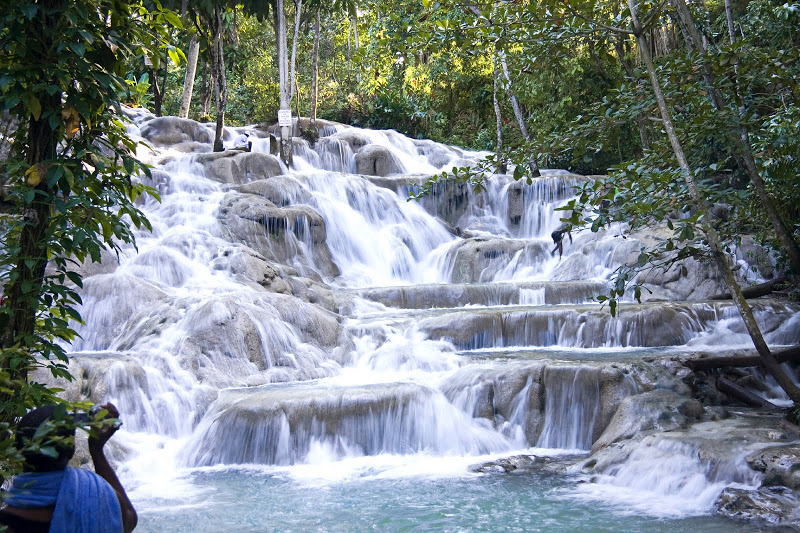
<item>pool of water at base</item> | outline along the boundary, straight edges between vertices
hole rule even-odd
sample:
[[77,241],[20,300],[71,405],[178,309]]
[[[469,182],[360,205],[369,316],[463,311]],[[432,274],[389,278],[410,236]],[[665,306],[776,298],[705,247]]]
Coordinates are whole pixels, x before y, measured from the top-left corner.
[[140,519],[136,532],[189,532],[193,533],[218,532],[419,532],[423,531],[462,532],[666,532],[720,533],[762,531],[755,527],[712,516],[660,518],[601,503],[577,500],[573,492],[577,478],[549,472],[467,475],[452,477],[383,477],[379,474],[340,481],[297,479],[289,469],[217,468],[188,471],[183,481],[191,493],[175,499],[149,499],[141,492],[134,496]]

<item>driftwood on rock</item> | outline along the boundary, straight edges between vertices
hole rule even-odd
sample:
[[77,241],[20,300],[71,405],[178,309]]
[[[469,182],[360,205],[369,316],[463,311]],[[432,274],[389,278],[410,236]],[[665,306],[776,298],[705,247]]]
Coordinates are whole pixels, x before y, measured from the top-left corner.
[[[743,288],[741,292],[745,298],[756,298],[770,294],[787,281],[786,277],[781,276],[773,280],[760,284],[751,287]],[[728,300],[732,298],[729,292],[715,295],[710,297],[711,300]]]
[[[684,365],[695,371],[719,368],[760,366],[762,362],[761,356],[756,355],[735,355],[731,356],[712,357],[700,359],[691,359],[684,362]],[[773,352],[774,357],[778,363],[782,363],[794,361],[800,361],[800,346],[795,346],[790,348]]]
[[729,379],[721,376],[717,381],[717,388],[722,392],[737,399],[750,406],[755,407],[778,409],[778,407],[769,401],[742,387]]

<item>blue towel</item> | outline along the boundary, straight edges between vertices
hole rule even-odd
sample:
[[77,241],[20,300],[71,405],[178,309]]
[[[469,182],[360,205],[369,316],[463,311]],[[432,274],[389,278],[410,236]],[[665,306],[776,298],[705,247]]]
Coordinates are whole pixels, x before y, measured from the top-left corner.
[[50,528],[50,533],[119,533],[123,532],[121,510],[115,491],[103,478],[88,470],[67,467],[64,471],[59,471],[40,473],[24,473],[14,477],[11,488],[4,494],[6,504],[14,507],[29,508],[55,505]]

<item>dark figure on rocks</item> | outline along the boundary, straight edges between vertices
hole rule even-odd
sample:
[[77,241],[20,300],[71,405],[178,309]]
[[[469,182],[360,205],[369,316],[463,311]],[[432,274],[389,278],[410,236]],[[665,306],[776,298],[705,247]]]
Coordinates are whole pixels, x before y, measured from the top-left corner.
[[558,249],[560,259],[563,254],[563,234],[566,233],[568,234],[571,244],[572,242],[571,231],[572,225],[567,223],[562,224],[551,233],[551,237],[555,244],[555,248],[550,252],[552,257],[555,253]]
[[[138,517],[115,473],[104,454],[104,445],[117,430],[117,426],[109,425],[100,429],[89,440],[89,450],[96,472],[67,466],[74,453],[74,428],[59,427],[53,432],[57,439],[42,446],[56,449],[55,457],[38,452],[23,453],[25,460],[24,472],[12,478],[11,487],[1,495],[5,505],[0,511],[0,525],[7,526],[10,533],[129,533],[136,527]],[[49,405],[30,411],[20,421],[17,431],[17,447],[21,449],[33,437],[40,425],[53,418],[55,406]],[[119,412],[111,403],[101,406],[108,411],[106,418],[118,418]]]

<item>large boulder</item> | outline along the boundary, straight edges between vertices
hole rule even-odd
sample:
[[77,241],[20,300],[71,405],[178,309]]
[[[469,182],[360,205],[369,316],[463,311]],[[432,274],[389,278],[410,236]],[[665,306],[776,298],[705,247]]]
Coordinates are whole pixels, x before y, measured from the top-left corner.
[[355,153],[362,149],[365,146],[371,144],[372,140],[364,133],[358,130],[349,128],[338,132],[330,136],[332,138],[341,140],[345,142],[350,146],[351,150]]
[[231,187],[231,189],[242,193],[258,195],[265,198],[277,206],[283,207],[296,204],[312,204],[313,200],[311,193],[294,177],[286,175],[281,175],[266,179],[254,181],[240,185]]
[[757,525],[782,526],[794,529],[800,527],[800,498],[792,491],[783,487],[770,487],[753,490],[729,487],[722,492],[715,504],[716,512],[720,515],[736,520],[748,522]]
[[603,433],[593,444],[592,450],[596,451],[617,441],[631,438],[641,431],[650,430],[669,431],[686,428],[690,422],[699,420],[703,415],[703,405],[698,401],[687,397],[670,390],[661,389],[627,397],[623,399]]
[[327,233],[324,219],[311,206],[303,205],[279,207],[261,196],[230,192],[222,200],[219,212],[219,220],[233,242],[243,242],[270,260],[296,267],[302,276],[314,278],[338,276],[339,271],[333,260],[326,242]]
[[242,184],[275,176],[282,174],[280,162],[274,155],[258,152],[243,152],[235,150],[199,155],[196,160],[203,165],[207,177],[216,181],[229,184]]
[[371,144],[365,146],[355,155],[356,167],[357,173],[364,175],[379,176],[386,176],[392,174],[404,173],[404,168],[402,164],[387,147]]
[[784,486],[794,490],[800,490],[800,445],[795,443],[790,445],[774,446],[763,449],[747,457],[747,461],[753,469],[764,473],[762,484],[766,486]]
[[542,263],[550,257],[546,244],[538,241],[530,241],[511,239],[479,237],[465,240],[452,248],[448,253],[448,259],[454,265],[450,282],[457,283],[471,283],[487,281],[493,281],[497,273],[509,265],[516,254],[522,250],[527,259],[526,264]]
[[298,277],[289,272],[289,268],[266,260],[262,255],[241,244],[233,244],[220,250],[210,262],[211,268],[228,272],[239,281],[255,288],[259,288],[270,292],[294,296],[306,302],[319,305],[328,310],[335,312],[337,308],[331,291],[326,285],[307,278]]
[[151,143],[158,146],[169,146],[190,141],[200,143],[209,144],[213,142],[214,138],[213,132],[204,125],[192,120],[176,117],[158,117],[146,122],[140,127],[142,136]]

